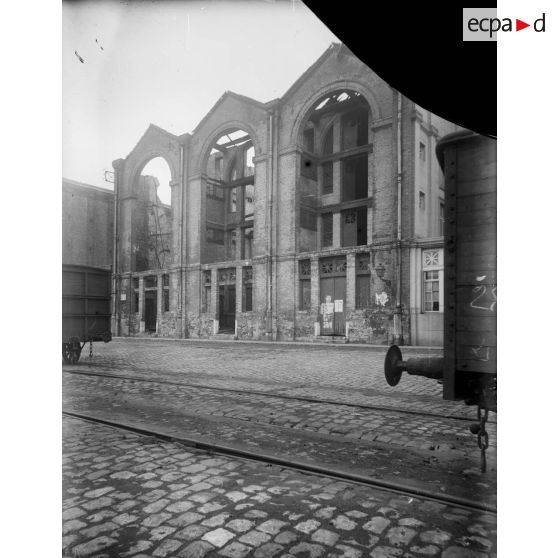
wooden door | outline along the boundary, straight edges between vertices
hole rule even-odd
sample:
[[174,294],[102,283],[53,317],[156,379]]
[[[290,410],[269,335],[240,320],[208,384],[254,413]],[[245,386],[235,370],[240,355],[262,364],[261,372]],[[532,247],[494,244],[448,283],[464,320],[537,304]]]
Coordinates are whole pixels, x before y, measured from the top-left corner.
[[321,335],[334,335],[345,336],[345,310],[346,288],[346,261],[344,257],[342,258],[329,259],[320,261],[320,301]]
[[226,333],[234,332],[235,328],[236,308],[236,290],[235,285],[219,285],[219,332],[221,333],[228,332]]
[[151,332],[156,332],[157,312],[157,291],[145,291],[145,330]]

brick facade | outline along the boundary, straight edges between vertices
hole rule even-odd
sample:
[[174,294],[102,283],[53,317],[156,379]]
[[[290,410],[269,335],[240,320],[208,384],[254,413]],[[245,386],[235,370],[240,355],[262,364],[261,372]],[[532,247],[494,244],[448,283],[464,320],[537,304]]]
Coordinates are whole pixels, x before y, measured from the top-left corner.
[[[431,114],[395,92],[342,45],[333,44],[280,98],[265,104],[227,91],[192,132],[177,137],[152,124],[127,158],[114,161],[118,202],[116,247],[117,311],[113,318],[114,335],[146,334],[146,312],[155,314],[155,336],[206,338],[225,334],[244,339],[324,341],[337,338],[359,343],[387,344],[391,342],[442,345],[443,306],[427,312],[423,303],[421,251],[441,246],[440,225],[443,208],[443,177],[433,151],[438,138],[458,128]],[[166,160],[171,171],[172,205],[161,209],[152,195],[140,194],[147,187],[140,171],[150,159],[160,156]],[[158,233],[164,241],[164,258],[145,250],[138,240],[154,229],[145,211],[160,209]],[[144,277],[157,276],[156,296],[138,292],[138,307],[133,309],[134,283],[145,292]],[[168,310],[165,306],[164,276],[168,276]],[[152,200],[149,209],[142,200]]]

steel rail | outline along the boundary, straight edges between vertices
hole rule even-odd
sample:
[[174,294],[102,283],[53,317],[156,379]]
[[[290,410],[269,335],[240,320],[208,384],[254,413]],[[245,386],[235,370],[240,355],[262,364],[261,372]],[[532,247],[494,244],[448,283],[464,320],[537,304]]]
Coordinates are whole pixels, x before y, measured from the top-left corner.
[[208,441],[199,438],[175,436],[153,429],[141,428],[133,425],[100,418],[92,415],[67,411],[62,411],[62,415],[112,427],[145,436],[151,436],[165,441],[178,443],[185,446],[233,457],[279,466],[301,472],[316,474],[339,481],[344,481],[412,497],[418,497],[470,510],[496,513],[496,507],[492,504],[480,502],[446,494],[432,492],[416,487],[351,473],[341,470],[283,458],[267,453],[258,453]]
[[[238,388],[224,387],[182,382],[163,379],[140,378],[135,376],[105,373],[101,372],[66,370],[62,371],[68,374],[104,377],[109,378],[150,383],[157,383],[178,386],[190,387],[208,390],[224,391],[243,394],[254,395],[313,403],[319,403],[365,409],[391,412],[400,414],[458,420],[456,421],[475,422],[476,418],[456,415],[444,414],[407,409],[400,409],[392,407],[379,405],[369,405],[347,402],[342,402],[329,399],[323,399],[306,396],[288,395],[256,390],[246,390]],[[492,420],[488,424],[495,424]]]

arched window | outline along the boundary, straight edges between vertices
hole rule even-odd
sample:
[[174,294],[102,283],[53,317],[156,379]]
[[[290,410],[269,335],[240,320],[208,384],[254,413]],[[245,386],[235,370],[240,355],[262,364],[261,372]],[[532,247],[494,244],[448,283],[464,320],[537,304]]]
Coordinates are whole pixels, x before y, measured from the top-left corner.
[[[369,142],[369,105],[361,93],[347,89],[334,91],[319,99],[305,116],[300,139],[302,152],[299,182],[300,194],[300,220],[299,251],[311,251],[326,247],[348,247],[366,244],[368,236],[367,201],[371,190],[369,182],[369,161],[372,148]],[[340,246],[332,246],[332,239],[340,239]],[[332,226],[341,227],[341,231],[333,231]],[[360,199],[363,205],[356,204]],[[337,213],[339,218],[332,218]]]
[[161,157],[155,157],[147,162],[138,176],[134,185],[135,201],[135,206],[132,217],[132,254],[134,271],[140,271],[164,269],[171,264],[171,236],[172,232],[171,191],[170,187],[171,171],[165,159]]
[[233,130],[221,135],[212,145],[207,167],[206,198],[206,240],[203,258],[204,263],[251,259],[253,248],[253,229],[255,194],[254,183],[255,168],[254,161],[255,151],[252,140],[248,134],[242,130]]

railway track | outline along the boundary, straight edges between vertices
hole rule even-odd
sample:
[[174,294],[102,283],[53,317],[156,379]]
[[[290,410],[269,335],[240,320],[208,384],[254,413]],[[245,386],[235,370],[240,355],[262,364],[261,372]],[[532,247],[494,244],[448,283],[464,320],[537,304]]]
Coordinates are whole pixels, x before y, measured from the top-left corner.
[[[314,403],[320,403],[328,405],[345,406],[359,409],[363,409],[377,411],[383,411],[405,415],[445,419],[467,422],[471,423],[474,419],[466,416],[450,414],[428,412],[382,405],[370,405],[359,403],[354,403],[314,397],[298,395],[290,395],[273,392],[271,393],[261,390],[250,390],[230,387],[214,386],[197,383],[193,383],[163,379],[144,378],[127,374],[112,374],[104,372],[89,371],[63,370],[65,374],[95,377],[101,377],[138,382],[186,387],[190,387],[202,390],[217,391],[250,395],[254,395],[271,398]],[[493,417],[488,422],[495,423]]]
[[171,435],[153,428],[142,428],[129,424],[101,418],[84,413],[62,411],[63,416],[75,418],[93,423],[112,427],[144,436],[148,436],[217,454],[244,459],[268,465],[275,465],[299,472],[315,474],[334,479],[377,489],[408,497],[417,497],[437,503],[448,504],[468,510],[496,514],[496,507],[488,503],[472,500],[438,492],[434,492],[423,489],[356,474],[341,470],[284,458],[265,453],[246,450],[232,447],[205,439],[190,437]]

